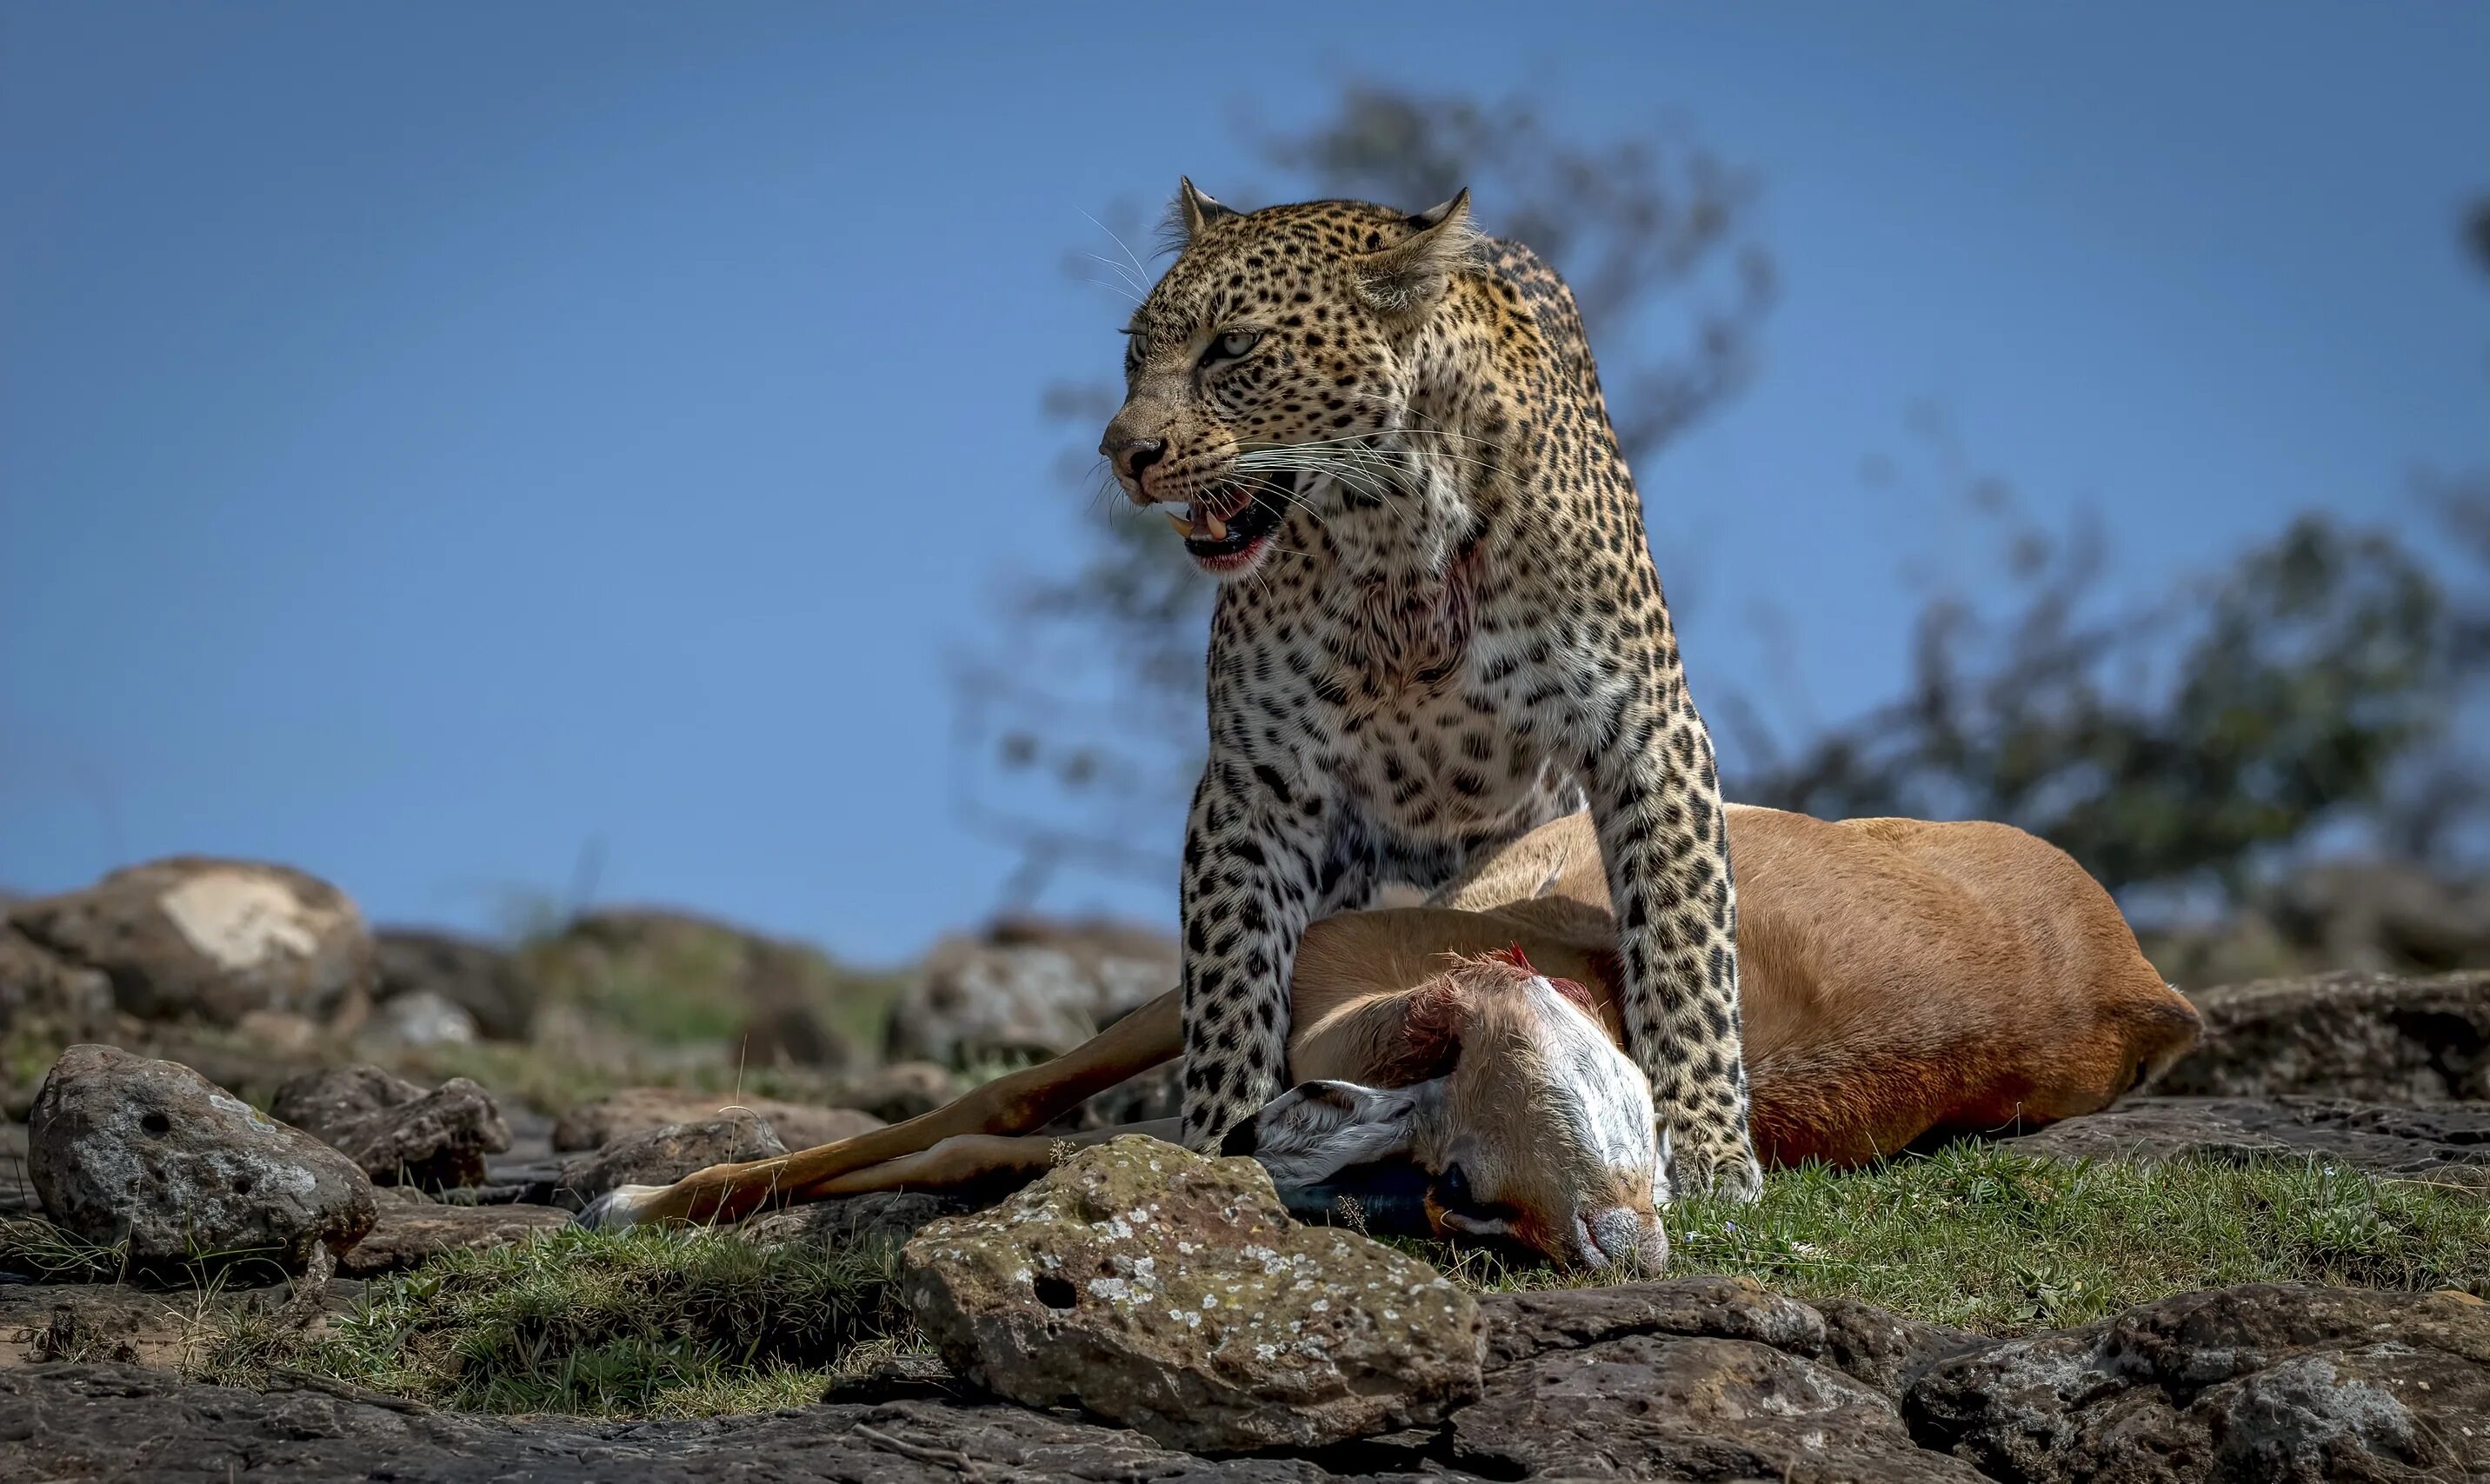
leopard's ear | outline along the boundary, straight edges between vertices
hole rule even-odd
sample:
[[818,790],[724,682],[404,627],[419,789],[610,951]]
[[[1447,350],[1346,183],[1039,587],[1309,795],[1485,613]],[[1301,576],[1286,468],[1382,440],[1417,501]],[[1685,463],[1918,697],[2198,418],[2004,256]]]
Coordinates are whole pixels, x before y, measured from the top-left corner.
[[1470,219],[1468,189],[1464,188],[1450,200],[1405,218],[1412,234],[1398,243],[1355,259],[1358,290],[1375,308],[1391,316],[1414,313],[1429,307],[1440,297],[1452,275],[1471,260],[1480,233]]
[[1202,192],[1186,177],[1181,177],[1176,211],[1184,237],[1188,241],[1198,236],[1205,226],[1241,215]]

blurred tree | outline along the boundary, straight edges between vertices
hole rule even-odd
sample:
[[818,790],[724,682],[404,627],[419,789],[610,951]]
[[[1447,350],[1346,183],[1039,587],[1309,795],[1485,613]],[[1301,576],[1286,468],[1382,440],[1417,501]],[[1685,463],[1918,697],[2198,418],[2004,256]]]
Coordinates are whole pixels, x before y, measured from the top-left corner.
[[[1625,139],[1578,140],[1557,131],[1524,100],[1491,104],[1357,82],[1345,88],[1333,114],[1301,133],[1244,125],[1259,159],[1282,179],[1265,200],[1355,197],[1418,210],[1470,186],[1487,229],[1528,243],[1569,278],[1597,347],[1626,452],[1636,467],[1740,389],[1753,370],[1755,332],[1774,296],[1772,261],[1748,232],[1752,186],[1695,141],[1666,127]],[[1065,866],[1172,883],[1175,844],[1204,735],[1202,665],[1212,587],[1155,520],[1132,519],[1093,448],[1121,397],[1120,383],[1102,377],[1059,383],[1046,393],[1045,411],[1066,426],[1065,482],[1093,493],[1100,512],[1092,554],[1071,577],[1036,582],[1016,598],[1009,656],[967,659],[958,667],[957,805],[970,825],[1016,849],[1022,863],[1004,888],[1005,907],[1025,906]],[[1069,272],[1133,297],[1147,291],[1149,269],[1111,231],[1112,249],[1075,254]],[[1259,192],[1229,183],[1204,183],[1230,204],[1246,205]]]
[[[2006,612],[1989,614],[1954,590],[1933,597],[1914,625],[1911,684],[1900,699],[1783,751],[1747,694],[1732,687],[1719,709],[1731,738],[1730,797],[1828,816],[1897,814],[1997,819],[2023,826],[2068,850],[2112,888],[2215,885],[2233,905],[2249,895],[2258,871],[2326,839],[2453,874],[2476,866],[2490,836],[2490,788],[2480,745],[2463,722],[2490,687],[2490,471],[2420,480],[2419,501],[2444,534],[2427,560],[2395,535],[2304,513],[2217,576],[2143,609],[2112,610],[2102,598],[2103,542],[2087,527],[2059,541],[2018,513],[2011,486],[1998,478],[1955,473],[1963,502],[2000,527]],[[2462,240],[2476,265],[2490,272],[2490,200],[2468,212]],[[1936,443],[1942,469],[1964,468],[1940,420],[1922,420],[1917,430]]]
[[[1980,584],[2006,597],[1992,609],[1954,591],[1930,598],[1912,629],[1910,682],[1900,698],[1784,750],[1734,687],[1719,709],[1732,746],[1731,798],[1830,817],[1883,815],[2000,819],[2029,829],[2066,849],[2114,890],[2145,886],[2210,886],[2238,900],[2262,862],[2331,826],[2365,829],[2381,843],[2412,829],[2405,791],[2447,742],[2463,686],[2480,677],[2482,653],[2440,578],[2393,537],[2307,513],[2210,580],[2191,581],[2158,603],[2124,609],[2104,601],[2105,544],[2089,525],[2056,539],[2017,512],[2010,486],[1989,477],[1972,481],[1974,507],[2000,529],[2004,581]],[[2451,798],[2440,795],[2436,825],[2452,828]]]

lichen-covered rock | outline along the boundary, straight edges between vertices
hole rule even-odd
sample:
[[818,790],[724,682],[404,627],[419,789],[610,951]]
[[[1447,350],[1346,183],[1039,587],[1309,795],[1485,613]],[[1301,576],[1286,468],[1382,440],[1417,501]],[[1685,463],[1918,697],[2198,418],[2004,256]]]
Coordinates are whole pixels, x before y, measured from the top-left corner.
[[2305,1484],[2333,1479],[2478,1478],[2490,1469],[2490,1307],[2471,1295],[2250,1285],[2158,1299],[2086,1328],[1988,1345],[1932,1365],[1911,1385],[1904,1402],[1914,1434],[2000,1478],[2116,1484],[2192,1480]]
[[130,1262],[141,1267],[259,1260],[297,1273],[311,1266],[316,1249],[341,1253],[372,1228],[377,1214],[372,1184],[360,1167],[319,1140],[260,1114],[188,1067],[93,1044],[71,1047],[55,1063],[38,1094],[30,1119],[29,1164],[34,1185],[51,1221],[90,1241],[107,1245],[128,1239]]
[[453,1078],[431,1091],[370,1064],[305,1073],[280,1087],[270,1108],[273,1116],[328,1143],[355,1160],[377,1184],[437,1189],[482,1184],[486,1174],[486,1155],[508,1149],[512,1138],[494,1099],[483,1088],[467,1078]]
[[597,1150],[567,1161],[542,1202],[575,1211],[618,1186],[628,1184],[664,1185],[710,1165],[770,1158],[788,1151],[767,1122],[738,1108],[702,1121],[668,1124],[624,1135]]
[[55,955],[107,975],[120,1009],[146,1020],[192,1018],[229,1027],[252,1009],[271,1008],[325,1018],[350,997],[367,994],[374,976],[372,942],[357,906],[339,889],[301,871],[268,863],[186,857],[156,860],[111,873],[91,887],[13,907],[10,919],[18,930]]
[[622,1089],[605,1098],[569,1109],[557,1120],[550,1139],[556,1151],[597,1149],[623,1136],[677,1123],[709,1121],[738,1110],[762,1119],[788,1149],[805,1149],[845,1139],[883,1126],[882,1120],[852,1108],[824,1108],[761,1097],[693,1092],[664,1088]]
[[1128,1136],[1081,1151],[998,1208],[933,1223],[904,1248],[903,1295],[954,1372],[1029,1406],[1072,1404],[1131,1426],[1173,1447],[1210,1451],[1316,1446],[1436,1419],[1478,1394],[1483,1333],[1475,1302],[1426,1264],[1344,1230],[1293,1224],[1261,1167],[1250,1158],[1210,1159],[1152,1139]]

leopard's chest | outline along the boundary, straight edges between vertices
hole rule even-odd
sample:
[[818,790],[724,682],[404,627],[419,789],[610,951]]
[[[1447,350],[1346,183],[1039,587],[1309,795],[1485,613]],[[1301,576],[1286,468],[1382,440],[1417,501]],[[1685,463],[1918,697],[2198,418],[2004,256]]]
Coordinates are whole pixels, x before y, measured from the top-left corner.
[[1515,728],[1495,698],[1461,678],[1434,692],[1398,697],[1393,704],[1345,726],[1333,748],[1332,767],[1340,791],[1354,809],[1385,833],[1419,840],[1465,839],[1528,827],[1569,776],[1543,740]]
[[1437,577],[1357,580],[1336,570],[1295,592],[1241,593],[1214,627],[1214,737],[1223,749],[1284,779],[1317,780],[1380,840],[1424,844],[1474,841],[1526,829],[1572,803],[1580,749],[1568,677],[1579,669],[1541,618],[1547,605],[1491,580],[1496,568],[1474,548]]

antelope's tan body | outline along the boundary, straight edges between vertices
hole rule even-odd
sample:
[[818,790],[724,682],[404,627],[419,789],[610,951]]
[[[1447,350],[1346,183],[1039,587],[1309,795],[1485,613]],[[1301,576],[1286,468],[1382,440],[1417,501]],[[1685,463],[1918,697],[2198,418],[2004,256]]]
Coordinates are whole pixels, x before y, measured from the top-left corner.
[[[2064,853],[2010,826],[1876,819],[1830,823],[1776,810],[1731,805],[1726,816],[1738,883],[1741,998],[1755,1145],[1768,1162],[1855,1164],[1896,1151],[1927,1134],[2038,1125],[2099,1109],[2185,1052],[2199,1031],[2196,1012],[2154,972],[2109,895]],[[1479,1040],[1455,1056],[1532,1056],[1510,1033],[1515,1004],[1449,967],[1517,947],[1540,976],[1578,983],[1612,1042],[1620,1036],[1614,928],[1590,819],[1577,814],[1524,834],[1420,906],[1351,913],[1317,921],[1307,933],[1291,977],[1290,1080],[1400,1086],[1439,1073],[1462,1014]],[[874,1190],[944,1185],[1046,1167],[1052,1140],[1023,1137],[1103,1089],[1182,1054],[1180,1008],[1173,991],[1053,1062],[992,1081],[941,1110],[849,1140],[767,1160],[703,1170],[668,1187],[625,1187],[582,1215],[590,1223],[732,1219],[761,1207]],[[1530,1096],[1478,1098],[1460,1120],[1531,1120]],[[1497,1128],[1507,1143],[1531,1129]]]
[[[1766,1162],[1785,1165],[1812,1157],[1846,1166],[1892,1152],[1929,1132],[1991,1130],[2018,1121],[2031,1126],[2098,1110],[2193,1044],[2199,1017],[2152,967],[2109,894],[2063,852],[2008,825],[1884,819],[1828,822],[1779,810],[1731,804],[1727,817],[1740,903],[1741,998],[1755,1142]],[[1590,987],[1611,1035],[1618,1030],[1607,888],[1589,817],[1575,814],[1528,833],[1422,906],[1342,915],[1316,924],[1299,955],[1291,1077],[1354,1079],[1372,1051],[1326,1036],[1348,1003],[1414,986],[1440,970],[1445,952],[1473,954],[1519,945],[1539,970]]]

